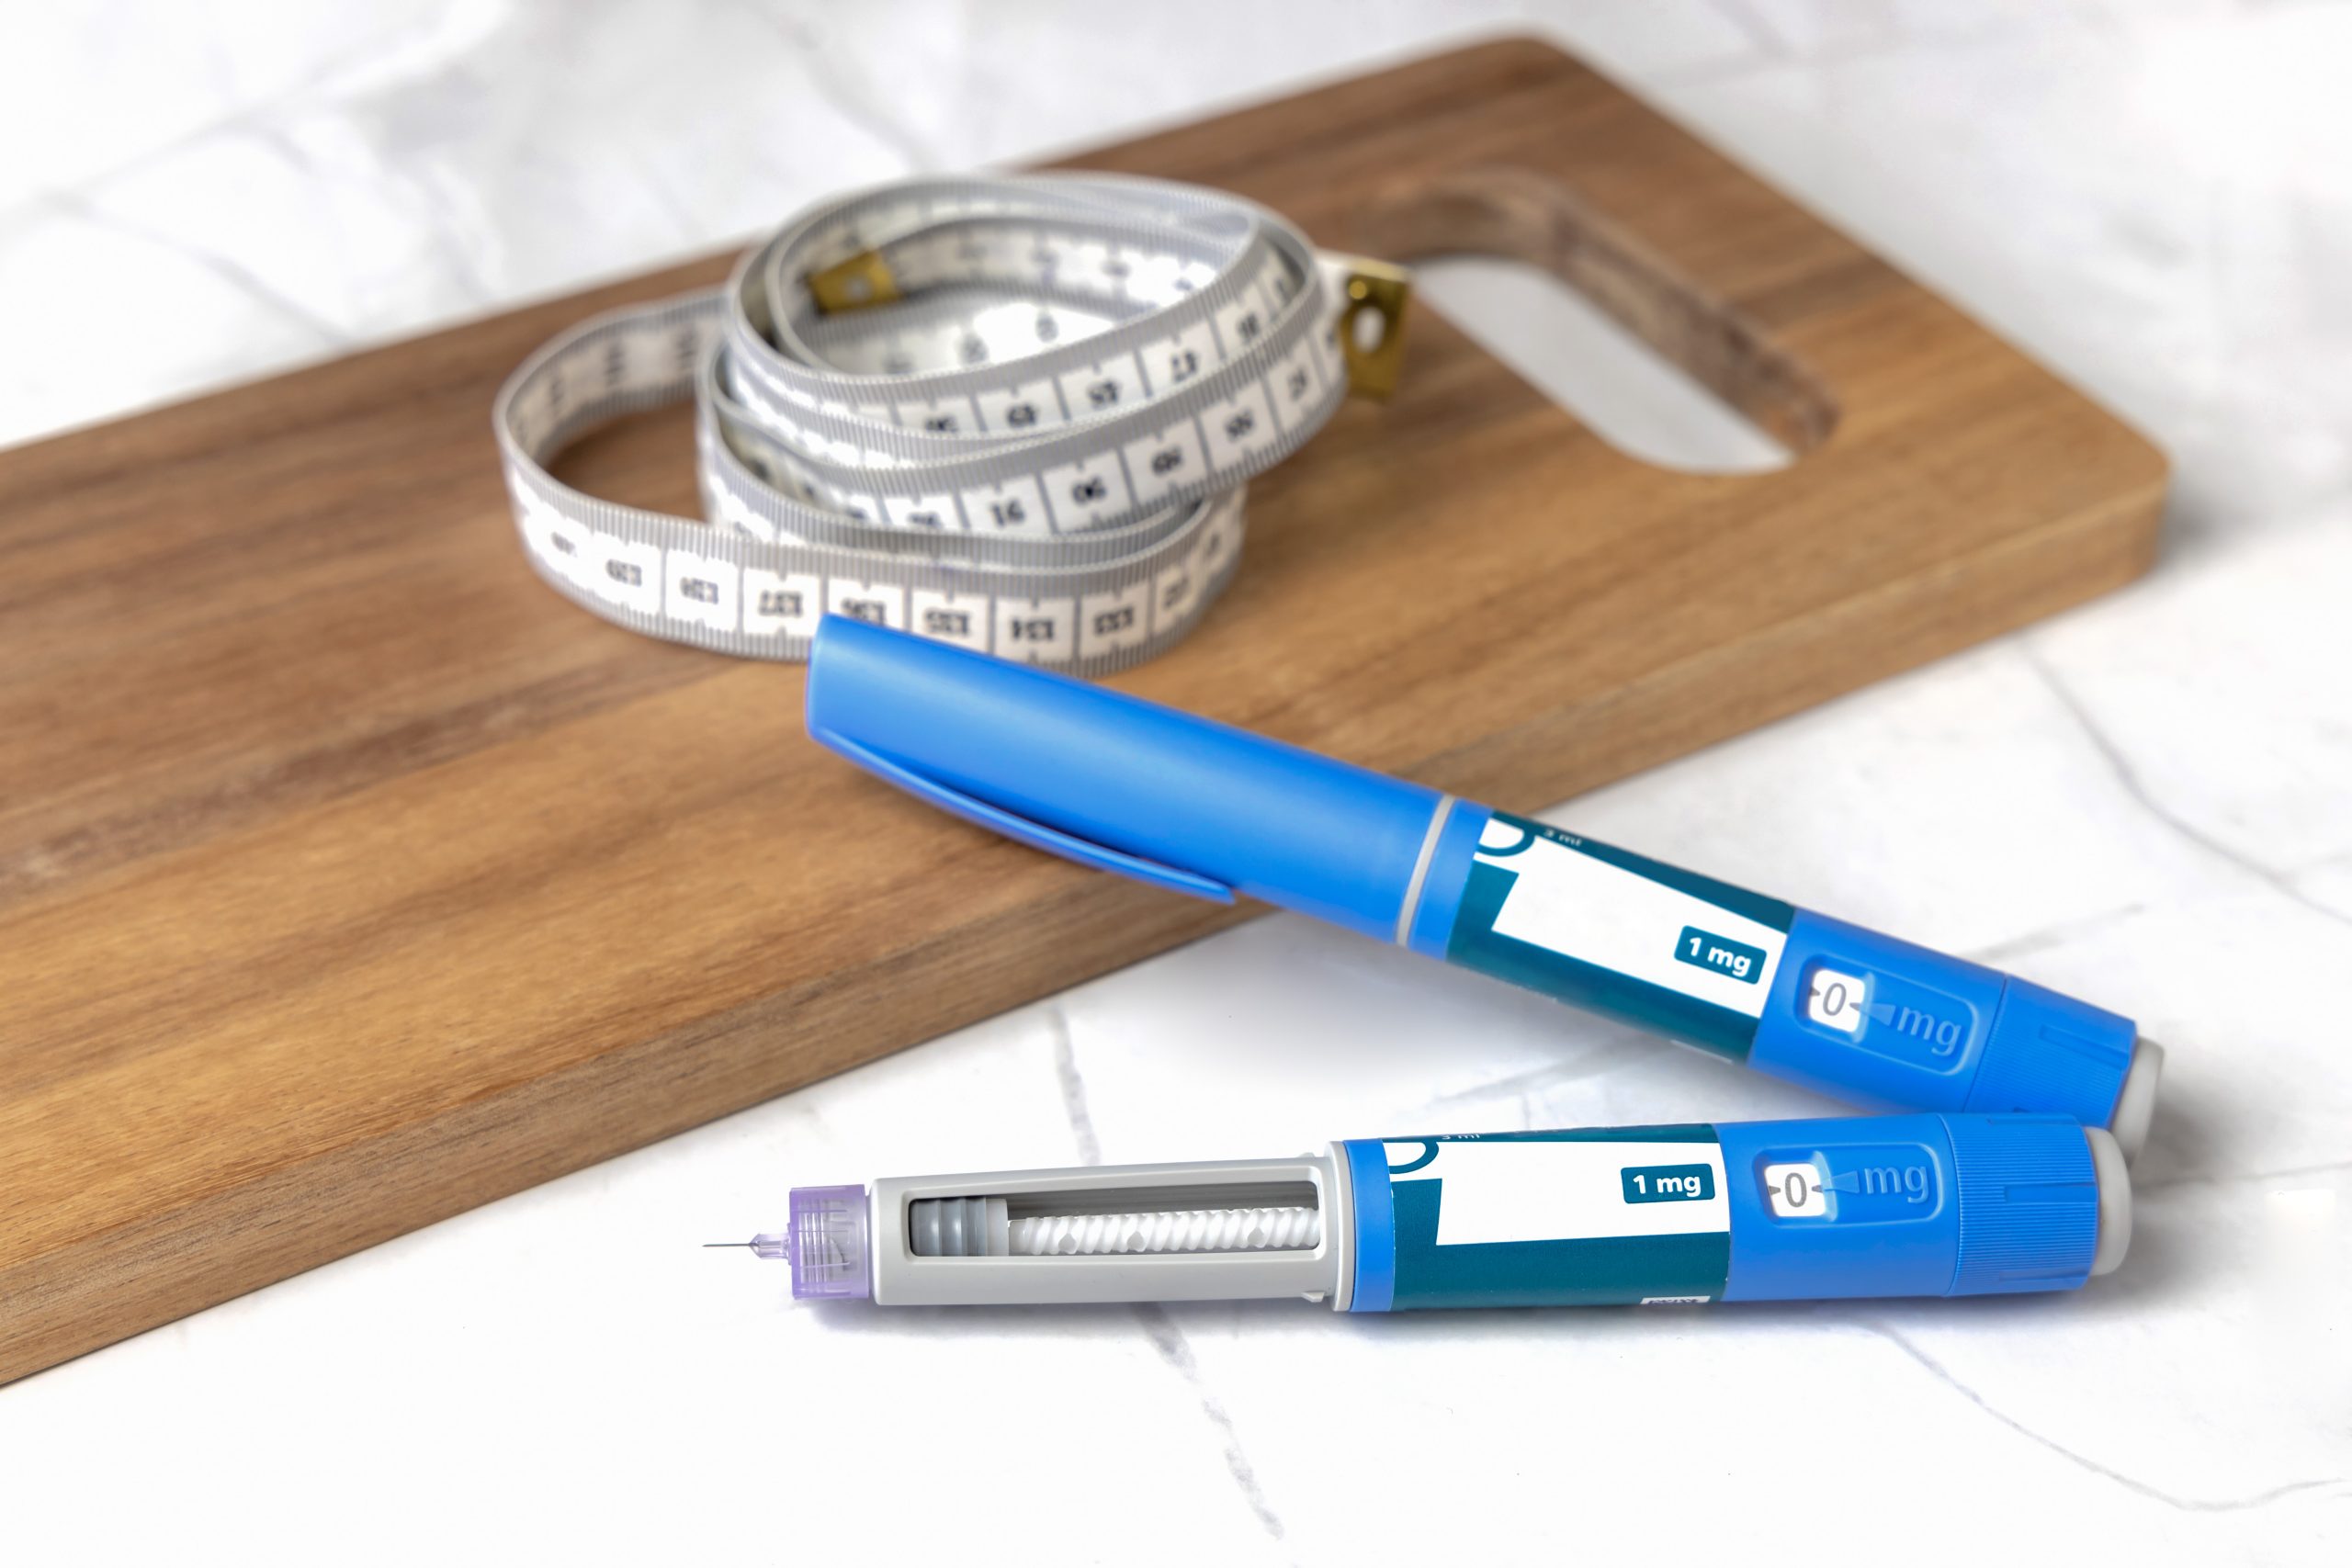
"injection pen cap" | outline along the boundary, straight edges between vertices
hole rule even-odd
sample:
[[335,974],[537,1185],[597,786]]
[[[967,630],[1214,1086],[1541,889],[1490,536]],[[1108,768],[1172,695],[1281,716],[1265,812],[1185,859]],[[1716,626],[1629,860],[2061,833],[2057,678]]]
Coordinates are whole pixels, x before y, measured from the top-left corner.
[[1226,902],[1238,892],[1383,938],[1392,937],[1439,817],[1440,793],[1080,681],[857,621],[827,616],[816,635],[807,687],[807,723],[812,738],[880,776],[964,818],[1074,861]]

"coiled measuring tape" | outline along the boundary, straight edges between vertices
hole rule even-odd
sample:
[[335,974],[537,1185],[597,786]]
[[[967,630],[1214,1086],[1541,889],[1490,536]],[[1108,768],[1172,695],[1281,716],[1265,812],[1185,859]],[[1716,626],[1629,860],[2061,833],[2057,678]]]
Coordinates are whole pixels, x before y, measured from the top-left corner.
[[[831,201],[798,217],[743,258],[724,288],[586,321],[540,348],[501,389],[494,416],[517,527],[542,578],[582,607],[642,633],[741,656],[803,659],[823,614],[849,615],[973,649],[1093,675],[1137,663],[1184,636],[1227,582],[1240,555],[1245,484],[1318,431],[1351,388],[1383,395],[1394,382],[1408,284],[1396,268],[1319,254],[1284,220],[1238,198],[1176,184],[1116,176],[1046,176],[910,180]],[[705,524],[589,497],[551,476],[547,464],[592,426],[694,394]],[[1379,317],[1377,339],[1356,321],[1367,310]]]

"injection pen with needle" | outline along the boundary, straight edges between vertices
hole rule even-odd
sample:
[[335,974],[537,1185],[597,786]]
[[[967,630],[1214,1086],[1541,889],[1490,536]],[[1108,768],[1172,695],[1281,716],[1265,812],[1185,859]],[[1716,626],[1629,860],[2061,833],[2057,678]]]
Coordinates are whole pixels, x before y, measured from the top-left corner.
[[2131,1182],[2115,1138],[2061,1114],[1930,1114],[1358,1140],[1295,1158],[1095,1167],[879,1179],[868,1185],[793,1188],[786,1230],[736,1245],[789,1263],[796,1299],[861,1299],[880,1305],[1140,1302],[1297,1297],[1347,1311],[1955,1295],[2073,1290],[2119,1265],[2131,1239]]

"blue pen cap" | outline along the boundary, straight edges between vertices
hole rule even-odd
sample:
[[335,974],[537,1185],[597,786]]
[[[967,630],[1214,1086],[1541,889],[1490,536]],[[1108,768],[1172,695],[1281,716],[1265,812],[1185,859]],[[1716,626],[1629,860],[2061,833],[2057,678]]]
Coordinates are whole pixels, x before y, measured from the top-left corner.
[[806,713],[812,739],[952,814],[1070,859],[1206,898],[1229,900],[1236,892],[1392,941],[1443,798],[1439,792],[1089,683],[841,616],[821,621],[809,663]]

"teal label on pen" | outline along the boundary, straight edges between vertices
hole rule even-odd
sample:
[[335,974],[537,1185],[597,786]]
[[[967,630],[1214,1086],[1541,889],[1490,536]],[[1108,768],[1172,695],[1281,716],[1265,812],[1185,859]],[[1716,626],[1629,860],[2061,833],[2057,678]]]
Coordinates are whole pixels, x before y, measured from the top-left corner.
[[1693,926],[1685,926],[1679,936],[1675,953],[1676,960],[1708,971],[1727,975],[1743,982],[1759,983],[1766,964],[1763,951]]
[[1394,1309],[1516,1305],[1650,1304],[1718,1300],[1727,1282],[1730,1236],[1721,1151],[1713,1126],[1696,1124],[1509,1134],[1385,1140],[1395,1224]]
[[1715,1197],[1716,1187],[1711,1168],[1704,1165],[1682,1165],[1679,1166],[1627,1167],[1619,1170],[1623,1201],[1630,1204],[1671,1201],[1702,1201]]
[[1794,913],[1791,906],[1538,823],[1498,813],[1485,825],[1447,947],[1450,961],[1743,1061],[1749,1051]]

